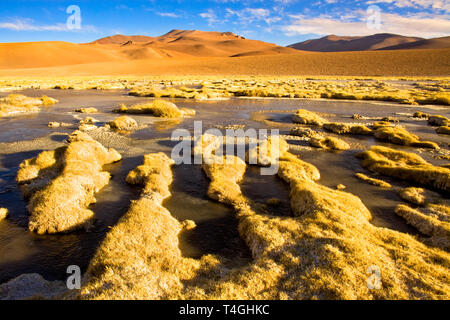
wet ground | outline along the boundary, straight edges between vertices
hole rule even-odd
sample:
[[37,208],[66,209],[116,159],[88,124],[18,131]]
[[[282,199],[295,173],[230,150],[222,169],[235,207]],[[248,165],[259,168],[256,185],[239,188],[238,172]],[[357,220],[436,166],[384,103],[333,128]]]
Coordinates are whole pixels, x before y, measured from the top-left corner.
[[[9,218],[0,222],[0,284],[23,273],[36,272],[51,280],[65,278],[67,265],[78,265],[85,269],[100,242],[108,231],[126,211],[131,200],[138,198],[140,189],[126,184],[125,179],[127,173],[141,163],[144,154],[161,151],[169,154],[174,143],[169,139],[173,130],[179,128],[194,130],[194,120],[202,120],[203,129],[236,125],[241,125],[245,128],[278,128],[281,134],[287,134],[292,126],[291,115],[294,110],[301,108],[321,112],[332,121],[345,122],[356,122],[350,116],[355,113],[371,117],[393,116],[399,118],[401,124],[424,140],[437,142],[444,151],[448,151],[449,137],[436,134],[433,127],[428,126],[425,121],[411,118],[410,114],[418,110],[434,114],[449,115],[449,108],[434,106],[409,106],[381,103],[319,100],[253,99],[237,99],[217,101],[200,101],[172,99],[178,106],[196,109],[196,117],[179,121],[158,119],[143,115],[133,115],[141,128],[127,135],[105,134],[94,137],[107,147],[115,147],[123,156],[123,161],[105,167],[112,175],[111,183],[96,195],[97,203],[91,207],[97,218],[95,226],[90,232],[79,232],[62,235],[37,235],[27,231],[28,215],[24,199],[15,182],[15,176],[21,161],[35,156],[43,150],[53,149],[63,144],[67,134],[74,131],[79,120],[91,116],[98,120],[100,126],[118,116],[111,112],[119,103],[132,104],[152,100],[148,98],[130,97],[125,91],[26,90],[19,93],[31,96],[40,96],[44,94],[59,100],[59,104],[49,107],[43,107],[41,113],[0,119],[0,207],[9,208]],[[237,223],[232,209],[210,200],[206,195],[208,180],[198,165],[181,165],[173,167],[174,177],[171,197],[163,203],[178,220],[191,219],[198,225],[194,230],[183,232],[180,237],[180,248],[185,256],[197,258],[205,254],[217,254],[229,259],[236,265],[242,265],[251,258],[248,250],[238,234]],[[438,166],[449,161],[436,159],[439,154],[435,151],[423,150],[380,143],[371,137],[355,136],[339,136],[352,146],[352,150],[341,152],[328,152],[308,147],[306,142],[293,139],[287,141],[293,145],[292,152],[318,167],[321,173],[321,183],[334,189],[338,183],[347,186],[346,190],[360,197],[373,214],[373,224],[412,234],[417,232],[394,214],[394,207],[401,202],[395,191],[410,184],[385,177],[381,177],[393,185],[393,189],[384,189],[370,185],[354,177],[355,172],[366,172],[354,154],[376,143],[412,152],[418,152],[427,160]],[[259,168],[249,166],[241,186],[243,193],[263,209],[275,215],[290,215],[288,186],[276,176],[260,176]],[[96,114],[88,115],[73,112],[80,107],[95,107],[100,111]],[[72,126],[52,129],[47,126],[50,121],[66,122]],[[266,203],[274,197],[282,201],[275,206]],[[373,120],[358,120],[369,123]]]

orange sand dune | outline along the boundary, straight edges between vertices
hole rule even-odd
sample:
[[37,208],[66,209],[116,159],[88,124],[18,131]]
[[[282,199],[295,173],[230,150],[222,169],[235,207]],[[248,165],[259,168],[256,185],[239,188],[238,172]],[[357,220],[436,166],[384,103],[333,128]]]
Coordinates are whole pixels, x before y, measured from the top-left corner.
[[92,46],[55,41],[56,42],[36,42],[14,43],[0,43],[0,69],[30,68],[58,66],[97,62],[121,60],[120,53],[116,50],[108,48],[99,48]]
[[428,50],[365,51],[359,52],[335,52],[331,53],[305,52],[300,51],[296,54],[286,54],[233,57],[219,57],[205,58],[193,57],[185,58],[127,59],[61,66],[7,69],[0,70],[1,76],[47,76],[51,77],[72,76],[119,75],[296,75],[363,76],[450,76],[450,49],[434,49]]
[[177,57],[183,56],[208,57],[226,57],[244,54],[249,55],[252,53],[258,55],[284,53],[296,53],[294,49],[277,46],[277,45],[256,40],[249,40],[230,32],[209,32],[194,30],[173,30],[159,37],[129,36],[116,35],[95,41],[89,45],[95,44],[108,45],[109,49],[121,47],[128,47],[128,52],[135,51],[139,53],[145,51],[142,47],[154,49],[157,52],[163,52],[162,56]]

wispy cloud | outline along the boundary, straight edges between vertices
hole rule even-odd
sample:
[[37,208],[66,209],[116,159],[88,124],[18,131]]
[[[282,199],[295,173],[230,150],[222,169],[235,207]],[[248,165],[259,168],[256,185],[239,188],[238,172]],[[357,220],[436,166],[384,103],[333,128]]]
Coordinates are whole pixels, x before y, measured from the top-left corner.
[[442,10],[447,11],[445,12],[450,12],[450,4],[448,0],[370,0],[365,3],[368,4],[377,4],[384,3],[391,4],[396,7],[401,8],[429,9]]
[[227,17],[235,16],[240,23],[246,24],[250,24],[256,21],[263,21],[267,23],[267,24],[271,24],[280,21],[281,17],[272,15],[270,9],[260,8],[245,8],[241,10],[233,10],[228,8],[226,9]]
[[97,30],[94,26],[86,25],[81,27],[81,29],[69,29],[66,24],[59,23],[52,25],[36,25],[32,19],[28,19],[20,18],[21,19],[16,19],[12,21],[6,22],[0,22],[0,29],[7,29],[15,31],[57,31],[62,32],[66,31],[74,32],[78,31],[97,32]]
[[325,15],[321,15],[317,17],[308,17],[303,15],[291,16],[294,20],[291,24],[283,26],[282,29],[288,36],[312,34],[322,35],[333,34],[351,36],[359,36],[370,35],[376,33],[392,33],[410,36],[419,36],[427,38],[445,36],[450,35],[450,16],[446,15],[432,15],[421,13],[404,16],[392,13],[382,13],[380,17],[381,19],[381,28],[377,30],[372,29],[367,26],[366,19],[366,12],[362,10],[355,12],[356,19],[349,20]]
[[208,11],[199,14],[200,17],[205,19],[207,20],[209,25],[211,26],[216,23],[218,22],[217,16],[213,10],[211,9],[206,10]]
[[181,16],[179,15],[174,13],[166,12],[156,12],[157,15],[164,17],[174,18],[178,18]]

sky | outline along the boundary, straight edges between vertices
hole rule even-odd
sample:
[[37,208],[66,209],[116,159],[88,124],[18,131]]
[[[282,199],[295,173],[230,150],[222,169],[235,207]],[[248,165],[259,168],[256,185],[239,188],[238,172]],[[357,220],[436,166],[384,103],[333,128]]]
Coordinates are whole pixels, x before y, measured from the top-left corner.
[[213,31],[230,31],[248,38],[261,40],[282,45],[286,45],[331,34],[351,36],[362,36],[377,33],[391,33],[428,38],[450,35],[450,0],[315,0],[311,1],[297,0],[243,0],[215,0],[211,1],[193,0],[82,0],[78,1],[48,0],[0,0],[0,42],[57,41],[66,41],[78,43],[90,42],[99,38],[116,34],[159,36],[173,29]]

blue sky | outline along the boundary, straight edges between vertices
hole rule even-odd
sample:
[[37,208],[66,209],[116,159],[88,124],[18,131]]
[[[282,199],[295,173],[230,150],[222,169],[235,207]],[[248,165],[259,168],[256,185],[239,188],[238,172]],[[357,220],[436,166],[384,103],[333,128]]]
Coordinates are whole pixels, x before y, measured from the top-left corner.
[[[44,41],[59,40],[79,43],[92,41],[105,36],[116,34],[157,36],[165,33],[172,29],[194,29],[208,31],[231,31],[249,38],[285,45],[328,34],[349,35],[365,35],[382,32],[419,36],[427,38],[450,35],[450,0],[324,0],[305,1],[301,0],[275,0],[271,1],[253,0],[218,0],[212,1],[190,0],[135,0],[127,1],[121,0],[71,1],[49,0],[0,0],[0,42]],[[68,29],[66,21],[72,15],[65,12],[71,4],[80,7],[81,29]]]

